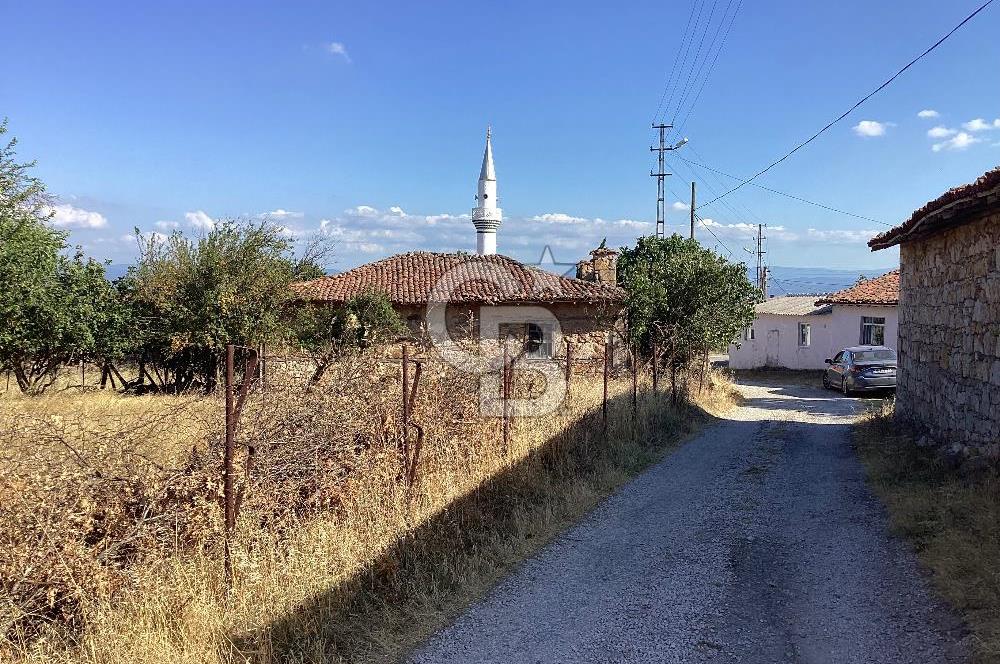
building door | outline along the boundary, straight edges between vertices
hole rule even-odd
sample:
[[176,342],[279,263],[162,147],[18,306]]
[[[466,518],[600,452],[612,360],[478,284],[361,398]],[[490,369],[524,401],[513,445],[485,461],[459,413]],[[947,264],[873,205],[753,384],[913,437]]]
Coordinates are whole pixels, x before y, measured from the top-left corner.
[[767,331],[766,346],[766,356],[765,365],[771,367],[776,367],[780,366],[779,349],[779,330],[773,329]]

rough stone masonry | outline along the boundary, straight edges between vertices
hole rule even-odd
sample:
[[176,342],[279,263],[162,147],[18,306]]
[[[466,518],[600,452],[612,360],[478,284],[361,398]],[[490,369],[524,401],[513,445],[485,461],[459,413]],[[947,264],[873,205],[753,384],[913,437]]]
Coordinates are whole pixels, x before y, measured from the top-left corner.
[[909,221],[870,241],[873,250],[900,244],[899,367],[896,407],[897,416],[919,423],[938,444],[962,454],[981,453],[994,457],[1000,455],[1000,268],[1000,169],[995,169],[970,185],[952,190],[915,213]]

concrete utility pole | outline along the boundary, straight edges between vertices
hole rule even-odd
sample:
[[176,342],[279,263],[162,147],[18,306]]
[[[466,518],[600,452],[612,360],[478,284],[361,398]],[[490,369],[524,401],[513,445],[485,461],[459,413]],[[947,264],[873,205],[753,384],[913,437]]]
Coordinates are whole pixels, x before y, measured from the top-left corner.
[[665,146],[666,130],[672,128],[672,125],[664,124],[653,124],[651,128],[659,130],[659,146],[650,146],[650,152],[658,152],[658,168],[656,172],[651,171],[650,176],[657,177],[656,237],[664,237],[664,230],[665,226],[664,215],[665,189],[665,177],[672,174],[665,172],[665,152],[675,150],[688,143],[685,137],[673,146]]
[[691,185],[690,217],[690,239],[695,239],[695,219],[696,197],[696,184],[692,180]]
[[763,241],[766,239],[763,233],[764,224],[758,224],[758,231],[756,239],[756,282],[757,286],[761,291],[764,298],[767,298],[767,270],[763,259],[765,252],[763,248]]

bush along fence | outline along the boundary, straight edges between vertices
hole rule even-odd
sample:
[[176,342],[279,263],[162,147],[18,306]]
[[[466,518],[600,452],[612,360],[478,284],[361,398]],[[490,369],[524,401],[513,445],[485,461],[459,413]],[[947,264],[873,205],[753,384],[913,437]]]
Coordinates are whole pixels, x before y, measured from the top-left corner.
[[[273,391],[309,391],[317,388],[314,384],[297,380],[288,381],[268,374],[263,367],[279,366],[288,357],[261,355],[259,349],[230,345],[226,349],[225,380],[225,433],[222,464],[222,508],[224,519],[224,564],[227,586],[232,588],[233,568],[231,545],[244,497],[251,488],[254,444],[238,444],[239,424],[249,397],[256,395],[264,398]],[[571,395],[579,382],[596,378],[599,372],[601,386],[600,409],[601,431],[607,437],[611,415],[610,383],[625,379],[629,386],[629,407],[626,412],[631,424],[636,424],[640,399],[645,392],[660,393],[660,367],[671,360],[654,345],[652,357],[641,358],[623,338],[617,342],[627,348],[621,362],[616,366],[615,338],[609,335],[599,359],[575,358],[571,342],[567,342],[565,357],[560,359],[567,397]],[[396,479],[405,489],[407,502],[412,500],[414,487],[418,482],[421,457],[425,442],[425,428],[415,415],[422,379],[429,365],[444,366],[443,360],[407,343],[402,343],[396,359],[386,354],[377,359],[380,364],[396,364],[398,368],[398,424],[384,435],[394,437],[399,469]],[[513,425],[518,418],[514,405],[518,378],[532,374],[531,360],[522,355],[515,355],[505,344],[497,372],[499,392],[500,443],[504,452],[510,448]],[[681,398],[683,390],[675,379],[671,383],[671,404]],[[244,460],[243,469],[236,469],[237,448]],[[467,390],[466,398],[476,400],[478,395]],[[326,389],[341,390],[344,385],[334,384]]]

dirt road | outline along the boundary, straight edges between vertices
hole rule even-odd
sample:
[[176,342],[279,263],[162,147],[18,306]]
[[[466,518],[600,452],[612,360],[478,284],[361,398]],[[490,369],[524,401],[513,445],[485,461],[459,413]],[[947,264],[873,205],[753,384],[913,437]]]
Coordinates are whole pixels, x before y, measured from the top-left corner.
[[864,485],[863,471],[850,446],[849,427],[856,410],[866,403],[804,385],[781,385],[774,381],[743,386],[748,402],[629,484],[510,577],[411,657],[414,663],[473,662],[893,662],[964,662],[962,625],[935,600],[906,545],[888,535],[885,512]]

